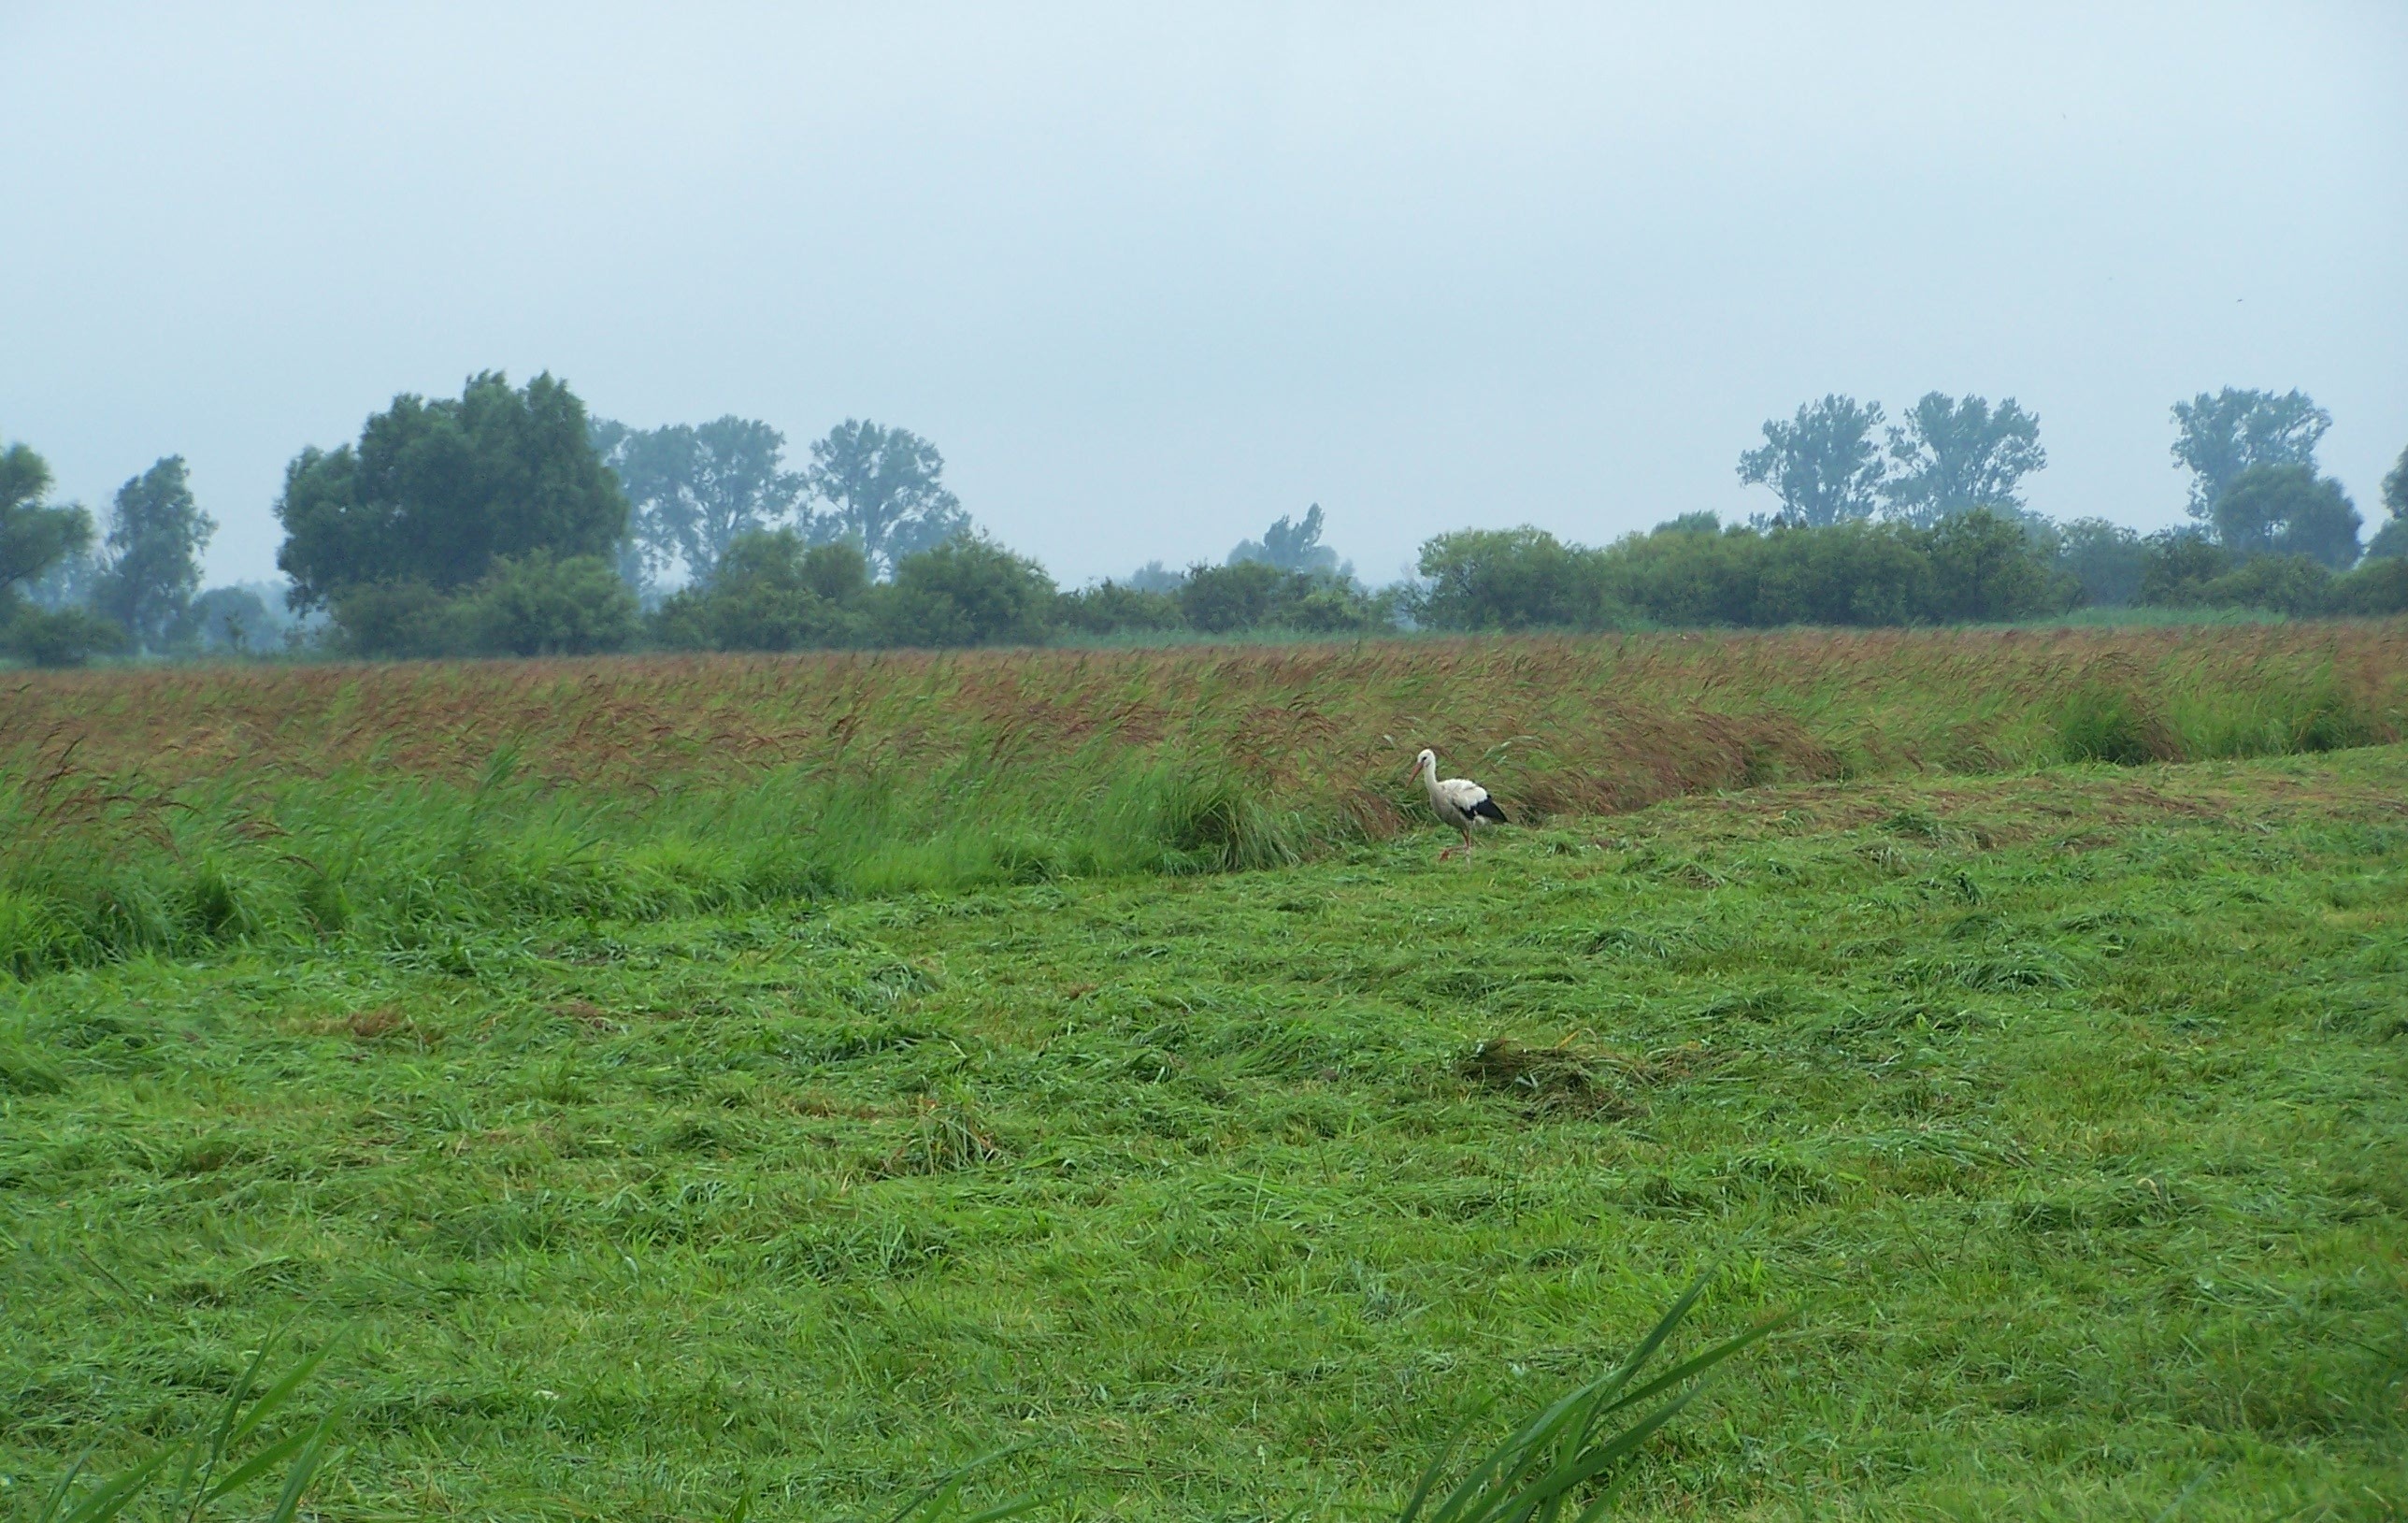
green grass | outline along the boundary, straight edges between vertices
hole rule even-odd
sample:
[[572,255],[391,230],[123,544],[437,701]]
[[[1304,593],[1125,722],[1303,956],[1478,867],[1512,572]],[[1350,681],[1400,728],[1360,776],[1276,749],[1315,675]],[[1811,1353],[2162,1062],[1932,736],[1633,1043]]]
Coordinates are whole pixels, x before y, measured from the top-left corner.
[[[554,861],[502,912],[213,940],[0,984],[0,1497],[32,1498],[93,1442],[98,1465],[133,1461],[215,1411],[271,1328],[308,1349],[351,1329],[318,1379],[345,1413],[310,1503],[319,1516],[718,1516],[749,1489],[755,1517],[858,1516],[982,1454],[992,1495],[1054,1492],[1067,1516],[1142,1519],[1393,1516],[1443,1437],[1467,1419],[1482,1444],[1626,1350],[1699,1270],[1720,1267],[1675,1358],[1791,1305],[1799,1314],[1658,1436],[1625,1501],[1641,1516],[1761,1517],[2392,1518],[2408,1501],[2408,747],[2274,758],[1786,783],[1498,833],[1469,865],[1436,862],[1437,831],[1327,839],[1312,862],[1239,873],[1129,874],[756,901],[566,893]],[[480,824],[467,788],[429,818],[444,841],[542,833],[539,794]],[[705,844],[768,861],[773,817],[734,812]]]
[[330,932],[399,950],[510,929],[526,916],[739,913],[789,903],[1144,872],[1181,874],[1320,861],[1387,839],[1422,812],[1402,766],[1422,744],[1494,788],[1525,822],[1575,818],[1742,784],[1936,773],[1998,774],[2069,759],[2130,762],[2292,754],[2401,739],[2408,730],[2408,624],[2087,631],[2000,630],[1408,641],[1237,649],[164,670],[28,679],[0,702],[0,971],[22,976],[137,955],[211,955],[230,944],[314,945]]

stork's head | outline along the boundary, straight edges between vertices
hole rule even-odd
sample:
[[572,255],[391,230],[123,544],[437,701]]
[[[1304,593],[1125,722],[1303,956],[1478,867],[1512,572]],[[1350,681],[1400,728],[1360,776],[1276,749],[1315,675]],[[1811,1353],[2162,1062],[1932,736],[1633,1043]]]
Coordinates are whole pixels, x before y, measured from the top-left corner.
[[1433,750],[1424,749],[1419,752],[1412,764],[1408,776],[1419,776],[1428,772],[1434,772],[1436,768],[1436,757]]

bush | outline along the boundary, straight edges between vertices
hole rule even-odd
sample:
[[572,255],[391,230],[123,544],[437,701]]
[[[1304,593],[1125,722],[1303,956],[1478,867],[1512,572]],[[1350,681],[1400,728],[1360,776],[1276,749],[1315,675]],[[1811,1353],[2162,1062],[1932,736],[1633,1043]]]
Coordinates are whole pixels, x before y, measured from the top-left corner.
[[654,636],[663,645],[687,649],[772,651],[845,647],[863,643],[867,635],[865,600],[869,588],[867,563],[859,548],[848,540],[809,547],[793,530],[748,533],[730,543],[709,583],[685,589],[666,599],[653,620]]
[[429,659],[468,655],[543,655],[596,654],[627,649],[641,627],[636,599],[609,562],[591,556],[559,558],[538,552],[522,558],[497,560],[484,578],[462,596],[447,596],[421,581],[395,581],[349,588],[333,596],[337,650],[361,657]]
[[83,665],[93,656],[120,653],[128,643],[124,631],[118,625],[80,608],[46,611],[26,603],[0,602],[0,653],[42,667],[71,667]]
[[368,658],[433,658],[464,654],[467,644],[457,620],[454,601],[421,581],[396,581],[352,586],[332,596],[333,646],[343,654]]
[[1928,528],[1851,521],[1813,527],[1714,530],[1706,515],[1687,515],[1599,551],[1567,545],[1538,530],[1470,531],[1440,537],[1424,545],[1420,569],[1432,580],[1414,607],[1422,623],[1452,629],[1610,628],[1641,620],[1660,625],[1890,625],[2018,618],[2064,611],[2079,594],[2074,581],[2057,571],[2019,521],[1980,510],[1942,519]]
[[2196,586],[2189,599],[2199,606],[2261,609],[2299,618],[2325,611],[2333,575],[2315,560],[2301,554],[2269,554],[2250,557],[2230,570]]
[[[1414,599],[1412,611],[1419,623],[1450,630],[1510,630],[1538,627],[1604,629],[1627,621],[1627,613],[1606,599],[1601,553],[1559,542],[1553,535],[1527,525],[1511,530],[1465,530],[1439,536],[1422,545],[1417,568],[1429,583]],[[1687,540],[1698,537],[1677,531],[1669,537]]]
[[2231,568],[2233,557],[2195,527],[2163,530],[2145,540],[2138,600],[2145,606],[2182,606],[2199,602],[2199,589]]
[[894,581],[873,598],[873,615],[883,644],[928,647],[1039,642],[1050,633],[1057,592],[1050,577],[1039,564],[982,539],[964,536],[900,560]]
[[2130,528],[2096,517],[2073,520],[2057,527],[2054,533],[2055,564],[2057,570],[2075,579],[2085,606],[2123,608],[2139,600],[2148,551],[2141,537]]
[[457,602],[469,649],[479,654],[524,656],[598,654],[624,650],[634,643],[641,625],[638,601],[610,562],[596,556],[556,557],[540,550],[520,558],[501,558],[469,595]]
[[1929,616],[1942,621],[2003,621],[2062,612],[2073,607],[2083,595],[2079,581],[2056,568],[2021,520],[1983,509],[1945,516],[1920,534],[1921,546],[1932,568],[1934,586]]
[[2328,607],[2332,612],[2366,616],[2377,616],[2408,612],[2408,553],[2368,559],[2358,568],[2333,580],[2328,591]]
[[1060,627],[1085,634],[1107,634],[1122,630],[1153,631],[1184,628],[1186,624],[1178,597],[1171,592],[1109,582],[1061,596],[1056,604],[1055,621]]
[[240,654],[261,648],[277,630],[277,623],[264,600],[253,591],[236,586],[220,586],[205,592],[192,601],[167,637],[173,646]]

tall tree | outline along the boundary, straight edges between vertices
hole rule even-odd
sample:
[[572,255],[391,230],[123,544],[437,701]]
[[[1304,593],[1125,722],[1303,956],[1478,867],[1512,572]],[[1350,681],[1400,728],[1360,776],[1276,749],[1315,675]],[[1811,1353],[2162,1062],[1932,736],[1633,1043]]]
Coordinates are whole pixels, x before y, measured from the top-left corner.
[[1340,561],[1335,549],[1320,542],[1325,520],[1323,510],[1317,503],[1311,505],[1299,522],[1283,515],[1271,524],[1261,540],[1244,539],[1230,552],[1226,564],[1235,565],[1249,561],[1262,561],[1286,572],[1338,573]]
[[200,510],[191,490],[184,458],[170,455],[122,485],[116,495],[106,546],[106,565],[94,591],[94,608],[117,622],[141,649],[153,652],[165,648],[202,582],[200,557],[218,524]]
[[855,539],[875,572],[890,575],[902,557],[938,546],[966,530],[971,522],[953,494],[941,484],[942,457],[934,445],[905,429],[849,419],[810,447],[813,463],[806,474],[810,491],[829,508],[810,524],[813,539]]
[[298,611],[321,606],[347,589],[382,582],[414,582],[446,594],[480,582],[498,559],[545,553],[558,558],[614,555],[624,535],[629,508],[619,482],[592,450],[585,409],[566,383],[545,373],[515,390],[498,371],[471,377],[458,400],[397,396],[392,408],[366,420],[359,442],[326,452],[309,447],[292,462],[276,511],[288,533],[278,562],[294,582],[287,600]]
[[673,562],[682,562],[693,578],[707,581],[738,537],[792,524],[807,488],[804,475],[783,468],[784,435],[766,423],[728,415],[699,425],[671,425],[645,432],[599,419],[593,429],[597,450],[619,478],[632,505],[631,530],[646,580],[656,577]]
[[2187,510],[2194,519],[2212,523],[2217,499],[2253,465],[2295,465],[2315,467],[2315,450],[2331,423],[2330,415],[2297,389],[2279,395],[2264,390],[2226,388],[2213,395],[2202,392],[2187,403],[2176,402],[2172,409],[2179,435],[2170,450],[2176,463],[2192,473]]
[[56,563],[90,545],[93,527],[89,513],[79,505],[50,505],[46,499],[53,478],[45,460],[22,441],[0,451],[0,603],[12,601]]
[[2368,558],[2408,557],[2408,448],[2403,448],[2398,462],[2382,482],[2382,497],[2388,515],[2385,523],[2368,543],[2365,552]]
[[2024,477],[2045,467],[2046,455],[2039,441],[2039,421],[2010,397],[1993,409],[1986,399],[1970,395],[1960,401],[1931,391],[1904,414],[1902,425],[1887,429],[1888,453],[1898,469],[1882,489],[1894,514],[1925,527],[1951,515],[1983,507],[2020,514],[2026,506],[2017,490]]
[[2332,570],[2345,570],[2358,559],[2360,516],[2337,480],[2318,477],[2310,466],[2292,464],[2258,464],[2243,471],[2215,501],[2214,522],[2219,542],[2234,555],[2297,554],[2309,556]]
[[1885,418],[1879,402],[1860,403],[1834,393],[1814,403],[1800,405],[1792,422],[1768,421],[1762,425],[1766,444],[1742,454],[1737,470],[1742,484],[1767,484],[1782,501],[1784,518],[1812,526],[1869,516],[1877,505],[1885,468],[1873,435]]

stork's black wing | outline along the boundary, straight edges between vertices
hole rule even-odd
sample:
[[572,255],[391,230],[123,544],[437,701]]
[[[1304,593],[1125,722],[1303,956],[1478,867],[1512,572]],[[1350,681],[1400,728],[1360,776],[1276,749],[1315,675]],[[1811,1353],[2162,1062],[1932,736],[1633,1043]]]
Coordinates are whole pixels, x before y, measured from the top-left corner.
[[1501,823],[1510,823],[1501,809],[1491,797],[1484,795],[1469,808],[1469,813]]

